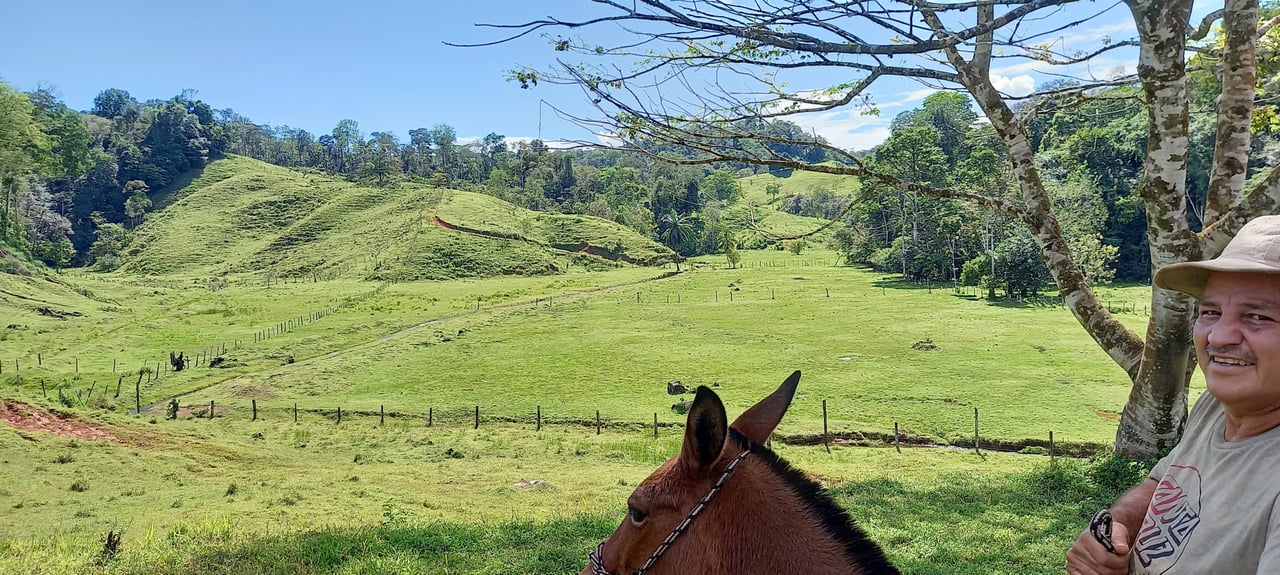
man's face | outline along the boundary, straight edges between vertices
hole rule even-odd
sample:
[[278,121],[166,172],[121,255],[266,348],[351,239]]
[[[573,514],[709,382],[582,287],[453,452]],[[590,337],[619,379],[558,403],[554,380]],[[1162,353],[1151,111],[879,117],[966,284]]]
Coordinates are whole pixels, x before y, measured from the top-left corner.
[[1199,305],[1199,311],[1194,328],[1194,338],[1199,365],[1206,377],[1208,391],[1220,400],[1231,414],[1238,416],[1256,415],[1280,409],[1280,275],[1250,273],[1212,272]]

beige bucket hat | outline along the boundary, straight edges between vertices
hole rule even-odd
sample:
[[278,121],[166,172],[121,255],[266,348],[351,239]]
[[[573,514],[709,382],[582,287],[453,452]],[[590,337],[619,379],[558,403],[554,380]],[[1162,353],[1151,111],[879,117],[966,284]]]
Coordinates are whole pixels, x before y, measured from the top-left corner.
[[1210,273],[1215,271],[1263,273],[1280,275],[1280,215],[1260,216],[1245,224],[1218,257],[1210,260],[1170,264],[1158,270],[1154,277],[1154,284],[1161,288],[1179,291],[1198,298],[1202,297]]

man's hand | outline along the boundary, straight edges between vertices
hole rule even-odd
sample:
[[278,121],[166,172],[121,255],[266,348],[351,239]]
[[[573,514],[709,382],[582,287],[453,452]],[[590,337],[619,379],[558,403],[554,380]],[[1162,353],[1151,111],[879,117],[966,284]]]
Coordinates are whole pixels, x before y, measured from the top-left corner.
[[1115,520],[1112,524],[1112,537],[1115,549],[1114,553],[1107,550],[1095,537],[1089,528],[1082,531],[1075,543],[1066,555],[1067,561],[1066,570],[1069,575],[1126,575],[1129,571],[1130,537],[1127,526]]

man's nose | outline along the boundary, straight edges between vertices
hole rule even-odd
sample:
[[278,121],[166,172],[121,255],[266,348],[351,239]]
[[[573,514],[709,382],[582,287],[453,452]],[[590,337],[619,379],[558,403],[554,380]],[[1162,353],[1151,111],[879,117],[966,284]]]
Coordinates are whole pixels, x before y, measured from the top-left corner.
[[1211,346],[1217,347],[1236,344],[1241,342],[1241,332],[1238,320],[1223,314],[1212,326],[1209,330],[1207,336],[1207,343]]

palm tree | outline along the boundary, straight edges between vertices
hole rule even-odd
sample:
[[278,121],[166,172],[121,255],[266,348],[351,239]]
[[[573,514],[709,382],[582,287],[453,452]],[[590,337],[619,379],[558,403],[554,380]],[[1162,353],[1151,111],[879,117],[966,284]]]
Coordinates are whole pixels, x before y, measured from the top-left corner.
[[658,236],[664,244],[675,252],[675,262],[679,273],[681,259],[680,250],[693,231],[693,226],[688,216],[677,212],[673,209],[658,221]]
[[725,254],[731,268],[735,268],[737,264],[740,260],[740,256],[737,252],[737,240],[733,231],[729,230],[727,226],[722,226],[718,227],[717,242],[717,247],[719,251]]

